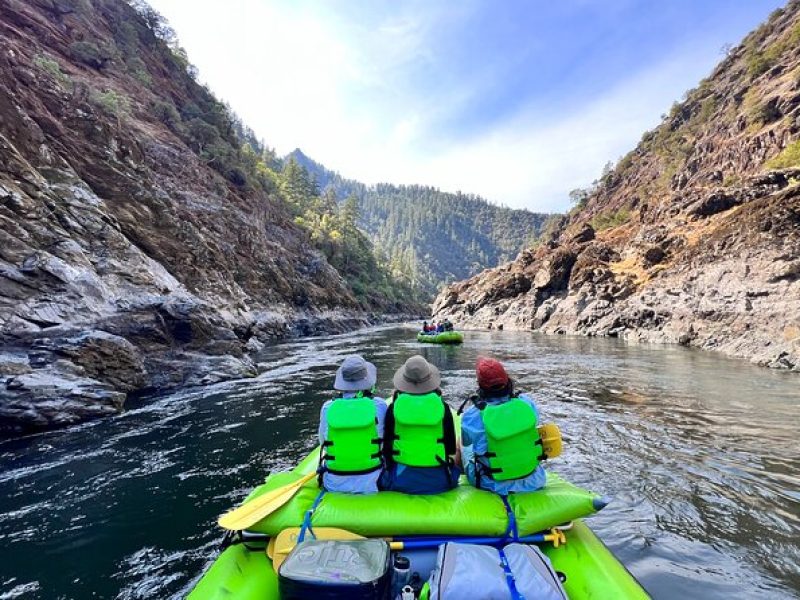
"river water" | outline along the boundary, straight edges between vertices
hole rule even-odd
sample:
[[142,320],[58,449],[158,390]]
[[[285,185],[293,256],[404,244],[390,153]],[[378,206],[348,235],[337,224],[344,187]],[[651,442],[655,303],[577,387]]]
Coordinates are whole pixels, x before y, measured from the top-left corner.
[[182,598],[215,554],[220,536],[214,520],[272,471],[288,468],[313,447],[319,408],[328,396],[335,366],[347,354],[358,350],[378,365],[380,390],[389,393],[392,371],[413,353],[421,353],[442,369],[444,394],[454,406],[473,391],[475,356],[486,353],[504,360],[519,388],[536,396],[544,420],[559,422],[565,438],[565,452],[548,466],[575,483],[612,497],[614,502],[588,522],[655,598],[800,598],[800,375],[769,370],[716,355],[677,347],[629,345],[616,340],[543,336],[517,332],[469,332],[463,347],[422,346],[413,341],[413,329],[387,326],[349,335],[311,339],[272,347],[259,359],[270,369],[258,378],[144,400],[120,416],[61,431],[0,443],[0,599]]

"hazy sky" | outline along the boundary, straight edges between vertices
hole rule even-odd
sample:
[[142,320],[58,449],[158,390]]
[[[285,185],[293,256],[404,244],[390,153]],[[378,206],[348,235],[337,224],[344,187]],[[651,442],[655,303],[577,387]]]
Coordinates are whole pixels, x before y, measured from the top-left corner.
[[151,0],[151,4],[170,21],[204,81],[281,155],[298,147],[311,157],[347,177],[365,182],[422,183],[446,190],[476,193],[498,203],[547,211],[568,209],[567,191],[595,180],[606,162],[625,154],[671,105],[715,67],[725,43],[736,43],[784,2],[772,0],[456,0]]

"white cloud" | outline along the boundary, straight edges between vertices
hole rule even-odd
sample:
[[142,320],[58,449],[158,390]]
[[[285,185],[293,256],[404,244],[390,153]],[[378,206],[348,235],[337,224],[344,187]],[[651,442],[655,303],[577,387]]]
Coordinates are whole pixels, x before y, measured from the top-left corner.
[[[551,122],[528,106],[478,136],[453,142],[436,138],[430,133],[479,93],[483,84],[479,79],[439,86],[439,91],[415,89],[414,70],[434,62],[429,43],[445,19],[458,18],[441,6],[415,4],[376,25],[318,4],[313,12],[300,3],[269,3],[258,0],[228,0],[223,11],[216,0],[152,0],[152,4],[170,20],[205,81],[264,139],[282,154],[300,146],[309,156],[346,176],[369,183],[382,182],[430,184],[446,190],[477,193],[497,202],[539,210],[568,209],[567,192],[574,187],[586,185],[598,176],[603,164],[631,150],[644,131],[653,126],[672,101],[709,71],[718,56],[707,48],[692,48],[624,81],[601,98],[590,98],[572,114],[558,114]],[[466,17],[470,8],[465,2],[460,17]],[[705,65],[697,56],[709,57]]]

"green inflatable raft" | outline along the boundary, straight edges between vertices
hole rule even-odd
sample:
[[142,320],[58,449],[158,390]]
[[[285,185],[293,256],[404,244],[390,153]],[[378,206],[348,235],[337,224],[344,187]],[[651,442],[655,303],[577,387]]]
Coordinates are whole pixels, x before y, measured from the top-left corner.
[[[262,538],[275,536],[284,529],[301,526],[307,513],[318,500],[310,516],[313,527],[336,527],[369,537],[400,536],[436,536],[440,537],[489,536],[498,537],[510,535],[510,523],[515,523],[518,537],[525,536],[571,522],[572,526],[565,530],[566,543],[557,547],[546,542],[538,547],[552,560],[554,569],[566,575],[565,588],[571,599],[633,599],[648,598],[647,594],[625,568],[581,520],[604,507],[607,501],[595,494],[572,485],[553,473],[548,473],[547,485],[540,491],[510,495],[507,508],[500,496],[471,487],[463,478],[456,490],[433,496],[414,496],[393,492],[383,492],[366,496],[330,493],[321,494],[315,477],[307,482],[289,502],[248,530]],[[262,540],[233,544],[224,549],[198,582],[188,597],[192,600],[279,600],[278,578],[265,551],[266,541]],[[272,475],[248,496],[248,500],[297,480],[317,469],[318,451],[313,451],[291,471]],[[429,572],[422,567],[432,559],[411,553],[411,569],[417,568],[422,578],[427,579]]]
[[417,341],[421,343],[452,344],[462,344],[464,338],[463,333],[456,331],[447,331],[436,334],[427,334],[420,332],[417,335]]

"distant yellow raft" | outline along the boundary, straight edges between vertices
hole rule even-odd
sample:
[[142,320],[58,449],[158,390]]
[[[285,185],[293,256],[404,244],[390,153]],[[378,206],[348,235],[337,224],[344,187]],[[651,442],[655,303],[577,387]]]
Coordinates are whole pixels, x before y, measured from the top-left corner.
[[421,332],[417,334],[417,341],[421,343],[452,344],[459,344],[463,343],[464,336],[463,333],[456,331],[449,331],[436,334],[426,334]]

